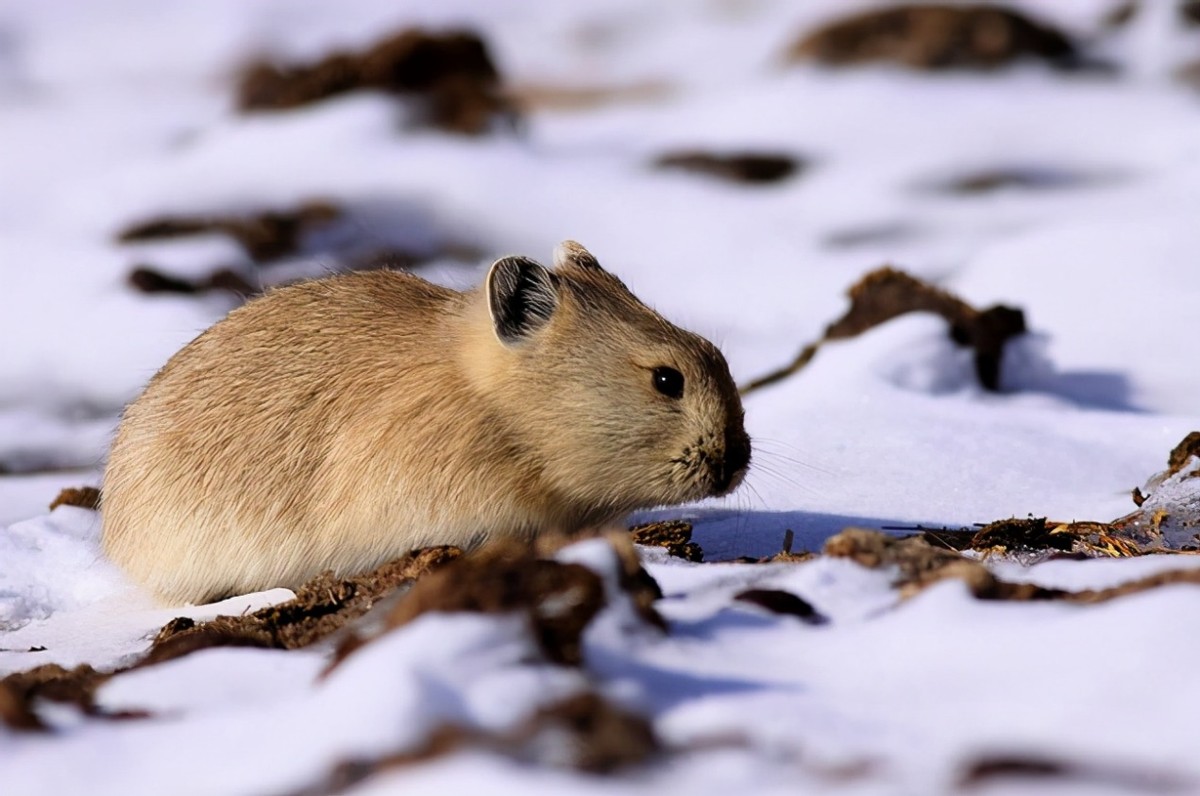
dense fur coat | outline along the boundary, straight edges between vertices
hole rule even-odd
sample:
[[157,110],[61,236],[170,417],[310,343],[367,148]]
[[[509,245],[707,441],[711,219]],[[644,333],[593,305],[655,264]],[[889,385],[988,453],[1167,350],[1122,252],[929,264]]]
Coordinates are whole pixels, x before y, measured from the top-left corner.
[[299,283],[272,291],[231,313],[173,356],[124,414],[105,472],[101,497],[105,552],[132,576],[167,600],[200,602],[225,595],[300,583],[325,569],[350,575],[427,544],[465,544],[490,536],[528,536],[547,531],[572,532],[613,521],[632,510],[724,494],[740,483],[751,457],[739,398],[721,353],[708,341],[671,324],[639,301],[581,246],[567,241],[557,249],[553,271],[521,256],[497,260],[481,289],[459,293],[402,272],[370,271]]

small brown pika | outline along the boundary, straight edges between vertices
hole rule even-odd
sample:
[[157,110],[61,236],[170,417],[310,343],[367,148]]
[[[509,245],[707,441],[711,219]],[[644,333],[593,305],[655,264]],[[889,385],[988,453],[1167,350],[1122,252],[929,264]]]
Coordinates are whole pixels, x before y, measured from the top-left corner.
[[276,586],[294,587],[327,568],[344,575],[362,571],[422,545],[470,543],[491,537],[579,531],[615,521],[633,510],[726,494],[741,482],[752,455],[739,397],[722,354],[709,341],[676,327],[639,301],[582,246],[567,240],[556,251],[553,271],[525,257],[504,257],[493,264],[482,288],[461,293],[401,272],[375,271],[341,275],[275,289],[235,310],[176,353],[123,415],[104,475],[101,504],[105,552],[132,576],[167,600],[196,602]]

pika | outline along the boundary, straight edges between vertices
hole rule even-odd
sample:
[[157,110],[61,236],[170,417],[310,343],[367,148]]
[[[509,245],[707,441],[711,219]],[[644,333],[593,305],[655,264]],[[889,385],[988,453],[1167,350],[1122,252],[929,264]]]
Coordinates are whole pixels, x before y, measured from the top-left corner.
[[465,545],[491,537],[530,537],[546,532],[574,533],[613,522],[634,510],[727,494],[742,481],[752,456],[740,399],[723,356],[710,341],[673,325],[641,302],[582,245],[566,240],[555,251],[553,269],[516,255],[493,263],[482,286],[462,293],[398,271],[356,272],[279,287],[233,311],[175,354],[123,414],[103,477],[101,501],[103,548],[130,576],[169,602],[196,602],[278,586],[294,587],[327,568],[342,576],[363,571],[424,545]]

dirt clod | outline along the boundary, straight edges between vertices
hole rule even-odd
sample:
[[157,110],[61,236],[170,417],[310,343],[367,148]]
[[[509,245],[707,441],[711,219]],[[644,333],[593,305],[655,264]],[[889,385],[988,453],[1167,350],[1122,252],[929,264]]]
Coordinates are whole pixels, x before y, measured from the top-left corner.
[[1186,779],[1168,771],[1145,769],[1104,761],[1079,761],[1036,754],[994,754],[979,757],[963,767],[957,787],[965,791],[988,788],[1006,780],[1023,783],[1030,792],[1038,781],[1067,780],[1079,787],[1093,785],[1099,790],[1118,789],[1141,793],[1180,793],[1192,791],[1194,785]]
[[0,680],[0,721],[15,730],[45,731],[50,729],[36,712],[35,703],[39,700],[74,705],[87,715],[117,719],[142,717],[146,714],[129,712],[107,713],[96,707],[94,699],[96,689],[110,678],[110,674],[99,672],[85,664],[72,669],[67,669],[57,664],[45,664],[28,670],[11,674]]
[[[141,293],[195,295],[222,293],[243,300],[302,278],[326,275],[330,273],[387,269],[413,270],[437,260],[476,262],[487,252],[466,238],[434,236],[432,241],[389,242],[385,236],[378,246],[372,246],[370,230],[394,226],[426,229],[434,222],[411,208],[388,209],[366,202],[354,207],[340,205],[324,199],[314,199],[292,207],[245,212],[206,213],[158,216],[129,225],[117,234],[118,240],[127,243],[178,239],[198,235],[220,235],[232,239],[245,252],[245,262],[216,261],[203,274],[184,276],[173,274],[149,262],[136,265],[127,276],[128,285]],[[264,269],[285,261],[292,267],[281,274],[270,274]]]
[[510,731],[490,732],[453,725],[444,725],[434,730],[426,741],[415,749],[398,752],[374,759],[356,759],[340,762],[322,782],[293,793],[289,796],[330,796],[342,793],[384,772],[431,760],[468,748],[482,749],[530,765],[570,769],[597,775],[606,775],[645,762],[662,751],[662,745],[647,720],[616,705],[595,693],[585,692],[540,708]]
[[1187,25],[1194,27],[1200,26],[1200,0],[1180,0],[1177,7],[1180,19]]
[[260,290],[235,271],[227,268],[218,268],[207,275],[196,279],[187,279],[166,274],[152,267],[143,265],[134,268],[127,277],[128,284],[136,290],[146,294],[167,293],[195,295],[217,291],[230,293],[245,298],[256,295]]
[[37,714],[33,711],[32,706],[24,694],[19,692],[0,681],[0,721],[12,730],[39,731],[47,729],[45,725]]
[[146,657],[139,665],[150,665],[183,656],[199,649],[223,646],[246,646],[291,649],[307,646],[328,636],[364,614],[383,598],[456,559],[462,552],[456,547],[440,546],[417,550],[367,573],[349,578],[338,578],[329,573],[317,576],[300,588],[292,600],[242,616],[223,616],[201,623],[185,618],[177,618],[162,628]]
[[341,216],[342,210],[330,201],[314,200],[288,210],[269,210],[241,215],[178,216],[166,215],[135,223],[120,231],[117,236],[120,242],[129,243],[215,233],[226,235],[238,243],[249,257],[258,264],[266,264],[295,253],[301,249],[304,237],[321,229]]
[[819,625],[827,623],[828,619],[817,611],[811,604],[802,598],[790,592],[776,589],[750,589],[734,595],[736,600],[756,605],[774,613],[794,616],[809,624]]
[[654,160],[653,165],[657,169],[688,171],[732,182],[755,184],[765,184],[784,180],[803,170],[804,164],[793,157],[786,154],[745,152],[722,154],[699,151],[683,151],[664,154]]
[[898,583],[921,582],[947,565],[966,560],[956,552],[933,546],[919,536],[899,538],[875,531],[855,528],[849,528],[827,539],[823,549],[825,555],[850,559],[863,566],[871,569],[894,565],[898,571]]
[[452,30],[438,33],[407,28],[360,52],[335,52],[314,63],[286,65],[262,62],[251,65],[241,76],[236,104],[241,111],[279,111],[295,108],[355,90],[375,90],[417,99],[424,103],[420,121],[439,129],[474,135],[486,132],[495,118],[515,122],[515,106],[502,94],[500,74],[481,36],[469,30]]
[[1015,10],[998,5],[913,4],[865,11],[838,19],[804,35],[789,49],[787,57],[793,61],[812,60],[828,65],[843,66],[879,61],[894,62],[911,68],[929,70],[956,69],[993,69],[1023,58],[1035,58],[1059,66],[1074,66],[1079,52],[1066,32]]
[[1043,551],[1048,549],[1067,552],[1073,549],[1075,536],[1072,534],[1048,525],[1046,518],[1036,518],[1022,519],[1013,518],[990,523],[977,532],[971,541],[970,548],[979,551],[999,549],[1006,551]]
[[423,579],[392,609],[387,618],[387,627],[400,627],[430,611],[469,611],[489,614],[519,612],[526,616],[534,636],[549,660],[575,666],[581,662],[581,637],[584,629],[605,603],[604,588],[599,576],[584,566],[537,558],[527,546],[497,542],[463,558]]
[[1200,431],[1193,431],[1186,436],[1170,453],[1168,461],[1167,477],[1177,474],[1188,462],[1191,457],[1200,455]]
[[1006,190],[1045,191],[1077,187],[1101,182],[1111,178],[1106,175],[1094,175],[1044,167],[1031,167],[1011,166],[999,168],[990,168],[963,174],[928,184],[930,189],[937,192],[961,196],[984,195]]
[[1021,595],[1007,588],[1014,585],[998,581],[984,565],[953,550],[931,545],[923,535],[899,538],[875,531],[851,528],[843,531],[827,540],[824,550],[826,555],[848,558],[867,568],[893,567],[897,570],[894,582],[904,597],[911,597],[929,586],[947,579],[957,579],[963,581],[974,596],[981,599],[1030,599],[1030,595]]
[[979,759],[970,764],[964,772],[959,787],[968,788],[979,787],[986,782],[997,778],[1018,776],[1024,778],[1065,777],[1070,767],[1063,761],[1047,758],[1042,758],[1007,756],[994,756]]
[[[348,656],[392,628],[400,627],[429,612],[468,612],[523,615],[532,636],[548,660],[565,665],[577,665],[582,661],[581,635],[593,618],[615,595],[606,595],[602,578],[587,567],[540,556],[542,546],[502,541],[491,543],[424,577],[389,609],[381,625],[368,634],[348,637],[339,647],[330,671]],[[667,625],[654,608],[654,602],[663,596],[659,586],[640,564],[628,533],[613,533],[605,536],[618,558],[617,585],[632,603],[634,609],[649,625],[664,629]]]
[[541,709],[513,734],[510,743],[510,753],[521,760],[556,765],[596,774],[607,774],[627,766],[642,763],[661,749],[651,724],[646,719],[617,706],[595,693],[583,693]]
[[[931,585],[949,579],[959,579],[977,599],[1014,601],[1057,600],[1081,604],[1093,604],[1169,585],[1183,584],[1200,585],[1200,569],[1185,569],[1163,572],[1108,588],[1073,591],[1043,587],[1029,583],[1012,583],[999,579],[978,560],[949,549],[931,546],[924,535],[898,538],[880,532],[861,529],[848,529],[826,541],[825,554],[849,558],[868,568],[895,566],[898,573],[894,582],[903,597],[911,597]],[[1079,545],[1088,523],[1054,526],[1050,533],[1074,534]],[[1035,537],[1018,535],[1020,545]],[[1081,549],[1088,551],[1093,543],[1085,539]],[[992,525],[1010,525],[1015,521],[1007,520]]]
[[655,603],[664,596],[659,584],[642,565],[631,536],[627,533],[614,532],[606,535],[607,540],[612,546],[620,562],[619,585],[623,592],[629,597],[634,609],[644,622],[665,632],[668,624],[655,607]]
[[743,386],[740,391],[745,394],[783,379],[799,371],[810,362],[824,342],[851,338],[897,317],[912,312],[933,312],[948,321],[950,337],[956,342],[974,349],[976,374],[982,386],[993,391],[999,390],[1000,366],[1004,347],[1008,340],[1027,331],[1024,315],[1020,309],[999,305],[983,310],[976,309],[958,297],[895,268],[885,267],[868,273],[849,289],[850,309],[827,327],[821,339],[805,346],[792,362]]
[[690,522],[679,520],[664,520],[637,525],[629,529],[635,544],[664,548],[672,556],[699,563],[703,561],[703,551],[698,544],[691,541],[693,527]]
[[63,505],[73,506],[91,510],[98,509],[100,502],[100,491],[97,487],[85,486],[81,487],[69,487],[62,489],[49,506],[50,512]]

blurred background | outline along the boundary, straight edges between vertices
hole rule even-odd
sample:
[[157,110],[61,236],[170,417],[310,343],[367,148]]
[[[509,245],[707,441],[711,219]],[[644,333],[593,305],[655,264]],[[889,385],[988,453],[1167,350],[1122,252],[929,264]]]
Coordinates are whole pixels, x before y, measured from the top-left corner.
[[1031,512],[1110,519],[1200,416],[1195,307],[1200,295],[1200,3],[1171,0],[913,4],[875,2],[747,0],[545,2],[208,0],[0,1],[0,525],[40,513],[61,485],[95,483],[121,408],[180,345],[251,295],[291,280],[356,268],[399,267],[459,288],[475,284],[495,256],[518,252],[546,261],[559,239],[579,239],[651,306],[719,343],[743,383],[785,364],[847,309],[846,289],[869,271],[889,263],[978,307],[1020,308],[1029,329],[1004,349],[998,384],[981,385],[972,354],[938,317],[904,317],[818,356],[809,370],[746,398],[762,468],[734,507],[842,519],[968,522]]

